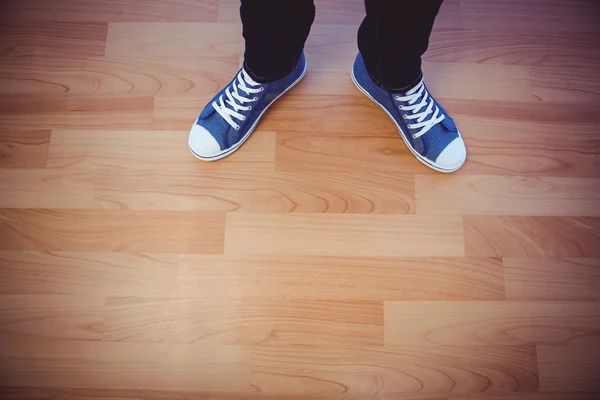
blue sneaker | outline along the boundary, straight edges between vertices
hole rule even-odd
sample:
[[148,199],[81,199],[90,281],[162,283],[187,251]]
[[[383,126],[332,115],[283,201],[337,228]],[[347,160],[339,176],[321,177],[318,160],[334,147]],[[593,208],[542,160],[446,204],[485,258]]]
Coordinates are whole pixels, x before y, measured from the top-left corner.
[[368,97],[381,107],[392,119],[405,142],[417,159],[431,168],[440,172],[449,173],[458,170],[466,162],[466,148],[459,132],[453,120],[436,100],[431,96],[422,80],[412,89],[404,93],[395,93],[380,88],[370,77],[367,71],[360,52],[355,61],[352,72],[352,78],[356,86]]
[[263,114],[278,98],[295,85],[303,78],[306,72],[306,61],[303,53],[295,69],[288,75],[278,80],[267,83],[256,83],[243,68],[239,72],[235,78],[208,103],[193,126],[189,136],[189,147],[192,153],[201,160],[212,161],[225,157],[237,150],[248,138],[254,130]]

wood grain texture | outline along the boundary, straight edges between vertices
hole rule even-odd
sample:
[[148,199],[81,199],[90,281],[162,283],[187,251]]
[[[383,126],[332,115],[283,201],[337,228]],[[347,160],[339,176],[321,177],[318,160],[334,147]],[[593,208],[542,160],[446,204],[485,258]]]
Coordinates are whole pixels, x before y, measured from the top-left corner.
[[598,394],[587,392],[534,392],[454,395],[440,394],[370,394],[352,395],[348,394],[302,395],[289,395],[285,396],[261,393],[246,393],[242,394],[228,393],[209,393],[197,391],[156,390],[116,389],[93,389],[87,388],[69,389],[47,387],[43,388],[30,388],[8,387],[0,390],[3,399],[12,400],[39,400],[43,399],[60,400],[194,400],[249,400],[261,399],[274,400],[278,399],[293,400],[439,400],[596,400]]
[[158,60],[123,57],[89,57],[45,58],[30,56],[11,56],[0,59],[0,65],[3,72],[0,82],[0,93],[11,94],[35,94],[42,95],[55,94],[88,95],[93,94],[113,96],[121,95],[125,96],[132,95],[147,96],[151,95],[202,94],[212,95],[228,82],[238,69],[238,57],[224,57],[209,59],[204,58],[192,60]]
[[50,140],[51,131],[47,130],[35,131],[18,131],[2,131],[0,134],[0,168],[38,168],[46,166]]
[[600,296],[598,289],[600,282],[600,260],[596,258],[546,259],[503,258],[506,296],[508,300],[598,300]]
[[[246,393],[216,392],[171,390],[101,389],[80,388],[76,389],[47,388],[28,388],[11,387],[7,388],[0,388],[0,393],[3,399],[14,400],[38,400],[42,399],[63,400],[183,400],[255,400],[259,399],[276,400],[284,398],[286,400],[303,400],[307,399],[314,400],[449,400],[443,395],[412,394],[392,395],[359,395],[337,394],[304,396],[300,395],[289,395],[285,396],[261,393]],[[589,400],[590,398],[581,397],[582,400]],[[528,399],[521,396],[517,399]],[[556,400],[563,400],[557,396]],[[534,396],[530,398],[537,400]]]
[[[0,53],[2,57],[14,55],[50,58],[54,57],[77,56],[103,56],[105,52],[108,24],[99,22],[81,23],[81,21],[58,22],[50,21],[41,21],[25,23],[16,23],[12,21],[5,23],[0,19]],[[10,5],[2,5],[5,7]]]
[[49,169],[9,169],[0,171],[0,206],[8,208],[45,208],[68,209],[84,209],[91,208],[93,201],[93,178],[89,175]]
[[[598,4],[584,0],[577,0],[567,3],[557,0],[530,0],[526,1],[510,0],[504,0],[488,3],[475,0],[461,0],[461,6],[462,26],[481,29],[504,30],[508,25],[513,30],[524,33],[541,32],[562,32],[598,32],[598,26],[594,21],[594,16],[598,10]],[[564,15],[569,15],[570,19],[565,19]]]
[[597,393],[589,392],[533,392],[531,393],[515,393],[493,394],[481,394],[455,395],[449,396],[448,400],[593,400],[597,397]]
[[[60,96],[45,96],[21,95],[13,96],[9,99],[4,97],[0,99],[0,122],[9,127],[30,127],[34,129],[39,129],[101,127],[106,128],[119,127],[139,130],[150,126],[152,122],[153,97],[126,97],[116,98],[106,97],[72,96],[68,95]],[[35,112],[36,118],[30,116]]]
[[469,216],[464,218],[465,251],[468,256],[487,257],[598,257],[600,253],[598,246],[600,239],[600,220],[595,218],[543,217],[515,217]]
[[251,392],[249,377],[251,361],[249,347],[237,346],[111,343],[88,341],[50,341],[42,339],[9,339],[4,337],[0,342],[0,353],[5,365],[11,365],[11,369],[4,369],[0,379],[0,386],[48,386],[60,388],[123,389],[133,389],[139,387],[158,390],[177,387],[181,390],[201,390]]
[[0,213],[0,235],[3,239],[0,245],[2,250],[68,250],[91,251],[152,252],[179,253],[194,252],[203,253],[223,253],[224,214],[215,212],[193,212],[179,213],[175,211],[167,212],[122,211],[62,210],[40,210],[2,209]]
[[559,69],[548,67],[534,67],[531,71],[532,89],[535,97],[544,101],[577,102],[598,102],[600,95],[600,81],[597,72],[600,72],[600,68],[592,68],[592,75],[589,69],[575,66],[568,69]]
[[559,391],[567,392],[572,391],[577,392],[581,391],[598,392],[599,389],[597,377],[600,372],[600,346],[579,346],[575,347],[565,346],[539,346],[538,351],[540,386],[542,390],[550,392]]
[[600,310],[594,302],[542,302],[538,303],[518,302],[392,302],[385,302],[385,343],[391,345],[463,345],[467,346],[547,344],[558,345],[597,344],[600,338]]
[[86,341],[102,340],[102,329],[104,301],[101,297],[53,295],[19,295],[0,295],[0,327],[4,341],[7,337],[26,338],[62,339]]
[[127,390],[115,389],[67,388],[43,387],[34,388],[14,387],[5,387],[0,389],[0,394],[3,399],[16,400],[39,400],[43,399],[58,400],[143,400],[143,391],[134,389]]
[[106,43],[106,56],[143,57],[154,59],[186,59],[211,58],[227,56],[239,56],[243,51],[243,42],[240,36],[241,24],[229,24],[223,23],[215,24],[199,22],[176,23],[172,22],[165,22],[160,24],[140,22],[136,23],[114,22],[109,25]]
[[466,165],[451,176],[442,176],[416,161],[387,115],[352,85],[349,71],[358,51],[356,33],[365,15],[364,0],[315,0],[317,15],[304,49],[310,67],[304,80],[269,109],[250,139],[234,155],[210,164],[191,157],[187,144],[190,126],[217,91],[229,82],[243,63],[244,44],[237,0],[24,0],[0,2],[0,399],[16,400],[590,400],[600,398],[598,353],[600,240],[600,94],[599,3],[591,0],[444,0],[422,64],[427,86],[454,119],[469,150]]
[[515,29],[464,29],[438,29],[432,33],[429,49],[423,59],[434,61],[465,63],[483,63],[507,65],[550,66],[557,68],[561,65],[565,67],[584,67],[597,68],[600,60],[600,56],[594,46],[597,34],[591,33],[549,31],[524,34],[523,32]]
[[164,298],[154,299],[124,298],[109,298],[104,314],[104,322],[101,327],[103,341],[158,343],[187,343],[298,346],[310,345],[331,346],[337,345],[374,346],[383,344],[383,306],[381,302],[373,301],[308,300],[276,301],[248,298],[236,300],[201,296],[194,298]]
[[[459,176],[417,175],[414,180],[418,206],[417,214],[452,215],[477,214],[486,215],[523,215],[600,216],[600,178],[551,178],[479,176],[475,175]],[[440,197],[444,199],[443,206],[439,201]]]
[[[555,121],[548,123],[537,121],[534,114],[530,120],[518,118],[519,121],[501,118],[503,111],[496,114],[485,111],[485,116],[478,116],[476,111],[483,111],[475,109],[472,115],[466,115],[460,119],[462,132],[477,132],[477,135],[469,135],[464,138],[469,149],[469,161],[459,174],[488,174],[526,176],[575,177],[598,177],[600,173],[600,143],[594,133],[597,122],[583,123],[568,122],[566,117],[563,122]],[[552,108],[548,106],[546,115],[557,115]],[[454,102],[449,105],[454,108],[458,103]]]
[[350,395],[387,394],[495,392],[519,391],[524,392],[537,390],[538,386],[535,348],[528,346],[502,347],[424,347],[348,348],[328,348],[292,347],[284,348],[257,346],[252,348],[252,384],[264,393],[275,392],[285,394],[301,390],[304,395],[346,392]]
[[208,174],[215,171],[238,171],[242,169],[247,172],[262,170],[272,171],[274,167],[274,158],[275,136],[273,132],[256,132],[248,142],[244,144],[244,152],[239,152],[224,160],[218,165],[206,165],[191,157],[186,142],[189,130],[170,131],[132,130],[77,129],[73,130],[54,130],[48,157],[48,167],[91,172],[132,172],[147,173],[156,172],[176,174],[181,173]]
[[276,299],[302,299],[385,300],[504,300],[503,272],[498,259],[436,258],[392,258],[292,257],[246,257],[185,254],[180,256],[181,285],[179,291],[188,295],[202,295],[239,298],[260,296]]
[[137,172],[119,172],[96,175],[94,187],[94,207],[108,209],[154,209],[224,211],[232,211],[260,213],[278,213],[282,212],[307,213],[393,214],[412,214],[415,210],[413,177],[402,174],[385,174],[357,173],[350,174],[334,173],[329,175],[319,174],[301,174],[239,170],[224,173],[214,170],[200,170],[192,174],[160,172],[150,174]]
[[[529,121],[513,121],[467,115],[460,118],[461,129],[465,132],[478,132],[464,138],[469,151],[469,161],[457,174],[536,176],[595,177],[600,176],[600,142],[594,135],[596,123],[582,124],[546,124]],[[426,174],[436,172],[422,167],[406,147],[400,136],[395,132],[375,127],[373,132],[365,126],[363,131],[332,132],[324,125],[318,132],[290,131],[291,127],[282,127],[277,132],[276,165],[277,170],[294,172],[311,171],[342,171],[365,170],[391,172],[400,170],[406,173]],[[337,118],[333,108],[329,108],[333,114],[332,118]],[[455,107],[455,102],[449,102],[451,109]],[[310,128],[318,126],[313,123]]]
[[174,254],[137,254],[106,252],[20,251],[0,251],[0,295],[30,295],[37,296],[48,295],[85,296],[93,294],[102,298],[110,296],[144,296],[155,297],[172,295],[178,285],[178,256]]
[[[272,214],[262,215],[247,213],[228,213],[226,220],[225,253],[232,255],[301,255],[344,256],[366,257],[375,255],[395,257],[424,256],[425,254],[437,256],[464,256],[464,245],[461,219],[456,217],[432,218],[425,216],[403,215],[314,215]],[[350,248],[347,243],[353,243]]]
[[191,2],[187,0],[170,0],[166,2],[157,0],[137,0],[124,3],[118,0],[110,0],[100,3],[90,0],[62,0],[58,3],[49,3],[42,0],[25,0],[17,6],[13,4],[6,5],[5,13],[13,19],[29,21],[66,21],[89,22],[100,21],[104,22],[121,21],[138,22],[187,21],[216,21],[218,2],[214,0],[200,0]]

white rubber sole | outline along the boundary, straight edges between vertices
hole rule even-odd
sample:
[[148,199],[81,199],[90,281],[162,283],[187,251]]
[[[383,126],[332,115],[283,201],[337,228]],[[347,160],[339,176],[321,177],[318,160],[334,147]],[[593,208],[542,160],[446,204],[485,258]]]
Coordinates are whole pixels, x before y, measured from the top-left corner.
[[[373,101],[375,104],[379,105],[382,110],[386,112],[397,128],[408,149],[412,152],[419,161],[430,168],[439,172],[446,173],[450,173],[454,172],[458,170],[463,166],[466,161],[466,154],[460,165],[452,169],[447,169],[439,167],[434,164],[429,160],[425,158],[415,151],[412,147],[410,143],[406,138],[401,128],[394,118],[386,108],[372,97],[357,81],[354,72],[354,67],[351,72],[352,81],[360,91]],[[462,138],[459,131],[458,136]]]
[[254,123],[248,131],[240,141],[230,148],[223,151],[214,156],[208,157],[204,157],[194,152],[192,148],[188,145],[190,152],[197,158],[203,161],[216,161],[226,157],[236,151],[250,136],[253,132],[262,117],[272,104],[301,81],[305,75],[307,70],[307,63],[305,62],[304,70],[303,71],[296,81],[295,81],[289,86],[281,93],[268,104],[258,117]]

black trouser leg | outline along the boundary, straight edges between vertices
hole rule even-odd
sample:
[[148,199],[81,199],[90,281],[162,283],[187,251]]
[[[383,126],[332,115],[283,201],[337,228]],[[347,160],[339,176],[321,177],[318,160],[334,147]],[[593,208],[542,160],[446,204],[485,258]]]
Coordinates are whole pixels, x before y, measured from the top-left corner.
[[383,88],[391,90],[397,90],[406,89],[418,82],[422,76],[421,67],[421,57],[427,49],[433,24],[443,0],[365,0],[366,16],[358,32],[358,45],[368,71],[374,81]]
[[266,82],[278,79],[288,74],[294,69],[301,54],[315,16],[315,8],[312,0],[241,0],[240,14],[243,25],[243,35],[245,39],[245,67],[252,78],[260,82]]

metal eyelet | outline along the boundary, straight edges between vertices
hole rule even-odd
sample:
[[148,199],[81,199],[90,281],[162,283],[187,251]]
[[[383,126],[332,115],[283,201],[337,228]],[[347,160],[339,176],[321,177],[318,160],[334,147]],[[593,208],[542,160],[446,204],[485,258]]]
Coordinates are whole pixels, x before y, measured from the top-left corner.
[[416,135],[412,135],[413,139],[417,139]]
[[256,101],[260,98],[256,97],[255,97],[254,96],[253,101]]
[[237,131],[241,130],[240,129],[240,127],[238,126],[233,128]]
[[399,107],[400,110],[404,110],[404,108],[401,104]]
[[243,121],[247,120],[246,119],[246,117],[244,116],[240,119]]
[[395,100],[399,101],[400,99],[400,97],[399,96],[395,96]]
[[252,110],[252,106],[249,106],[248,108],[248,112],[250,110]]
[[260,90],[261,92],[265,90],[264,87],[261,87]]
[[407,115],[403,115],[404,120],[405,119],[408,119]]

